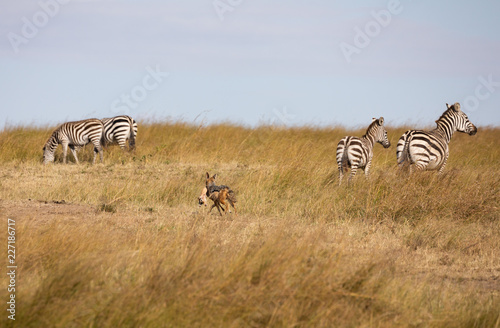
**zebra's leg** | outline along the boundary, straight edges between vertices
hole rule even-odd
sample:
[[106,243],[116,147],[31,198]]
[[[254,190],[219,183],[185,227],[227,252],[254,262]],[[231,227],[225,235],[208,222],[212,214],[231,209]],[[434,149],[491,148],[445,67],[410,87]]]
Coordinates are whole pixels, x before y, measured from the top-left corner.
[[367,179],[369,178],[369,173],[371,166],[371,159],[369,159],[367,164],[366,165],[364,171],[366,180]]
[[449,153],[446,153],[443,163],[440,168],[438,172],[438,174],[442,174],[447,163],[448,157],[449,157]]
[[343,170],[341,165],[340,164],[338,168],[339,172],[339,186],[341,185],[343,177]]
[[67,141],[63,141],[62,143],[63,153],[63,164],[66,164],[67,155],[68,143]]
[[121,149],[124,151],[126,150],[126,140],[125,138],[121,138],[117,140],[118,143]]
[[[74,145],[69,145],[69,147],[75,160],[78,165],[79,163],[79,161],[77,155],[77,150]],[[78,148],[79,150],[79,147]]]
[[103,163],[103,152],[102,147],[99,146],[98,150],[100,158],[100,162]]
[[356,174],[359,164],[358,162],[355,162],[351,163],[351,171],[348,180],[348,185],[350,185],[353,178]]
[[97,154],[98,152],[100,157],[100,162],[103,163],[103,152],[102,147],[99,140],[93,142],[94,146],[94,154],[93,163],[94,165],[96,160]]
[[[426,169],[429,163],[421,160],[420,160],[416,162],[414,166],[415,166],[415,170],[420,171],[422,171]],[[411,165],[410,168],[410,173],[414,172],[413,171]]]

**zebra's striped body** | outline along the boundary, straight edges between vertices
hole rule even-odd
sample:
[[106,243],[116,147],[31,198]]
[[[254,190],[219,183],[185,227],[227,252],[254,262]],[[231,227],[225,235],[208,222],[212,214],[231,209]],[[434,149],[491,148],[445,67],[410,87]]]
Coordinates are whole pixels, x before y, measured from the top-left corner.
[[434,129],[429,131],[419,130],[410,130],[405,132],[398,141],[397,150],[397,158],[399,166],[410,166],[410,173],[412,169],[411,164],[415,164],[417,170],[437,170],[442,173],[446,164],[449,154],[449,149],[448,145],[454,132],[457,131],[467,133],[470,135],[476,134],[477,129],[469,120],[466,114],[461,111],[459,102],[451,106],[446,104],[448,108],[436,122],[438,126]]
[[101,145],[101,141],[103,130],[103,125],[101,121],[97,119],[88,119],[86,120],[64,123],[55,130],[47,141],[43,149],[44,152],[43,159],[44,164],[54,161],[54,153],[60,143],[63,148],[63,163],[66,163],[67,149],[69,147],[77,163],[78,161],[76,150],[91,142],[94,146],[94,155],[93,162],[94,164],[98,152],[99,153],[101,162],[103,161],[103,155]]
[[121,148],[125,150],[126,144],[126,140],[129,139],[129,150],[135,149],[135,142],[137,134],[137,124],[135,120],[130,117],[125,115],[109,118],[105,118],[101,120],[104,126],[104,130],[102,140],[102,144],[105,146],[114,142],[118,143]]
[[382,117],[378,119],[374,118],[367,130],[365,135],[360,138],[357,137],[347,136],[340,140],[337,147],[336,158],[339,171],[339,185],[341,184],[345,170],[351,167],[351,172],[349,176],[349,183],[355,175],[358,168],[364,168],[365,176],[368,177],[372,159],[373,157],[373,147],[376,142],[381,143],[386,148],[390,147],[390,143],[387,137],[387,132],[383,126],[384,118]]

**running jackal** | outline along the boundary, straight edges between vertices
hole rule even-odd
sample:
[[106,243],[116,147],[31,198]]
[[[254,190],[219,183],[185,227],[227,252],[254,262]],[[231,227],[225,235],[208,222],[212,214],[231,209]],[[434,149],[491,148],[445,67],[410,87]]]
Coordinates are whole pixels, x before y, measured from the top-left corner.
[[202,193],[198,198],[198,202],[200,206],[204,205],[207,206],[207,198],[211,199],[215,203],[210,207],[209,214],[213,208],[216,207],[222,217],[222,210],[225,213],[230,212],[229,208],[229,204],[231,205],[236,213],[235,204],[237,202],[235,196],[234,191],[230,189],[230,187],[223,185],[217,186],[215,183],[215,179],[217,178],[217,174],[214,174],[211,178],[208,172],[206,174],[206,185],[204,189],[203,187]]

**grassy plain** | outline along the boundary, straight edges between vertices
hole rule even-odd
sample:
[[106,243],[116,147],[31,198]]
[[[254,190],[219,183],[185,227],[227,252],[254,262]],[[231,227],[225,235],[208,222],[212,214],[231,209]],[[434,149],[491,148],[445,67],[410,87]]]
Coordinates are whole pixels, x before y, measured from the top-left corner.
[[[116,146],[105,149],[105,163],[91,166],[92,151],[89,146],[80,153],[81,164],[62,165],[59,147],[55,165],[41,165],[42,147],[53,128],[13,127],[0,131],[0,240],[7,260],[7,218],[16,219],[17,254],[16,321],[18,327],[426,327],[500,327],[500,128],[481,128],[476,136],[454,134],[447,168],[442,176],[427,171],[409,176],[399,173],[395,163],[395,144],[405,128],[388,128],[392,148],[386,149],[377,144],[370,179],[366,182],[360,170],[351,187],[339,186],[335,154],[337,142],[345,135],[362,135],[364,130],[347,130],[343,128],[292,128],[260,127],[251,129],[229,124],[209,126],[159,122],[140,124],[136,152],[125,153]],[[230,186],[236,191],[238,215],[219,216],[215,209],[209,216],[206,208],[198,208],[196,201],[203,187],[205,171],[219,174],[219,182]],[[8,276],[1,274],[0,300],[4,305],[0,326],[10,325],[6,310]]]

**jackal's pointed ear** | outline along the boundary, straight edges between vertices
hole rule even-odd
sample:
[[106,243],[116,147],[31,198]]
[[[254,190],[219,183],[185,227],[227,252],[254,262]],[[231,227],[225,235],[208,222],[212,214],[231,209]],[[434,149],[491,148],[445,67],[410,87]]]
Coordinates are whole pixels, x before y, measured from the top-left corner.
[[210,177],[209,173],[207,171],[206,173],[206,178],[209,179]]
[[384,118],[382,117],[381,116],[378,120],[378,123],[381,127],[384,123]]
[[213,177],[213,179],[216,179],[217,178],[217,174],[214,174]]

